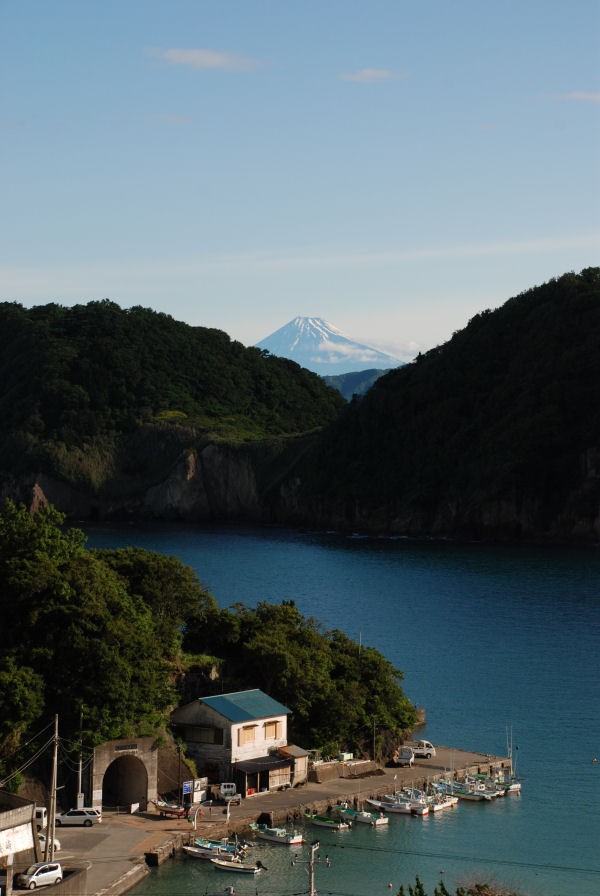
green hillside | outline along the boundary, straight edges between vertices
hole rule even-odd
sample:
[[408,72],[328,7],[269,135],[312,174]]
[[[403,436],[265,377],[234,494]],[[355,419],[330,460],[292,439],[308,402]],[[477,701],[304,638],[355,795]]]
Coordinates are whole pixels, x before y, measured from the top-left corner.
[[0,412],[3,424],[0,440],[0,466],[13,473],[40,468],[57,472],[67,480],[87,477],[89,481],[100,481],[111,466],[127,466],[127,456],[121,457],[124,435],[130,441],[143,428],[143,440],[150,451],[159,454],[164,443],[172,443],[176,451],[190,441],[190,433],[203,433],[236,441],[312,431],[333,419],[344,402],[339,394],[325,385],[321,378],[291,362],[232,341],[224,332],[183,324],[164,314],[139,307],[124,310],[108,300],[67,308],[52,304],[26,309],[18,304],[0,304]]
[[354,400],[324,433],[305,470],[303,500],[314,518],[385,531],[479,534],[488,531],[515,537],[527,528],[540,532],[559,527],[566,516],[588,529],[598,514],[600,490],[600,268],[588,268],[579,274],[569,273],[509,300],[499,309],[478,314],[448,342],[378,379],[362,400]]
[[390,369],[381,369],[373,368],[367,370],[335,375],[324,375],[323,380],[330,386],[337,389],[344,397],[348,402],[355,395],[363,395],[373,384],[377,379],[389,371]]

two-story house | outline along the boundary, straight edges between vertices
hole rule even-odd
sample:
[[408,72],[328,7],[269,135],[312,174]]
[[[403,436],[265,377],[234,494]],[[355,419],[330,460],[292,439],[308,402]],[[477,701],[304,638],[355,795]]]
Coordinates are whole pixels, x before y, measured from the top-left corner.
[[[208,777],[211,782],[234,781],[242,796],[292,785],[306,779],[306,762],[300,754],[309,755],[296,746],[290,755],[287,737],[287,720],[290,710],[260,690],[244,691],[199,698],[173,711],[170,722],[185,741],[187,755],[195,761],[199,774]],[[277,751],[288,747],[286,756]]]

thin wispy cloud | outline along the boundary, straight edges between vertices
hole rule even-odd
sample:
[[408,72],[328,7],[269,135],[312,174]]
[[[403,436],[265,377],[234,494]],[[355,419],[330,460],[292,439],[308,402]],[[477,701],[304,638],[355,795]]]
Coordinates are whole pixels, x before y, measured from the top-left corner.
[[581,249],[600,251],[600,233],[543,237],[537,239],[443,246],[427,246],[418,248],[362,253],[350,249],[337,253],[282,251],[213,254],[191,259],[177,258],[117,264],[63,266],[47,264],[34,267],[0,267],[0,281],[3,285],[3,295],[21,297],[46,296],[49,289],[54,294],[79,296],[116,295],[139,287],[143,291],[163,291],[165,284],[202,276],[208,273],[254,275],[263,272],[347,268],[366,268],[410,262],[429,262],[437,260],[501,256],[518,257],[524,254],[542,254]]
[[340,80],[363,83],[374,83],[391,80],[395,77],[392,71],[386,69],[364,68],[355,72],[349,73],[344,73],[339,76]]
[[564,95],[563,98],[569,101],[575,101],[592,103],[596,104],[600,103],[600,92],[592,92],[574,91]]
[[190,123],[197,120],[191,117],[179,114],[157,113],[155,114],[150,114],[145,117],[155,121],[159,121],[171,124],[186,123]]
[[239,72],[256,70],[264,65],[262,61],[233,53],[216,51],[208,49],[193,49],[171,48],[169,49],[152,49],[146,50],[149,54],[158,58],[170,65],[181,66],[198,70],[218,70]]

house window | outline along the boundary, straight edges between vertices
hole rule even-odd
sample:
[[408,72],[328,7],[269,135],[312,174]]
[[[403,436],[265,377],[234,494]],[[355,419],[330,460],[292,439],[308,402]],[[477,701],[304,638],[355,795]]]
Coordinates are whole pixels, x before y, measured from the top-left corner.
[[256,726],[252,725],[250,726],[245,726],[239,729],[238,730],[238,746],[243,746],[247,744],[251,744],[255,742],[255,732]]
[[282,734],[282,725],[281,721],[272,721],[268,722],[265,722],[265,740],[277,739],[281,738]]
[[187,731],[186,739],[191,742],[215,744],[223,744],[223,728],[207,727],[195,727]]

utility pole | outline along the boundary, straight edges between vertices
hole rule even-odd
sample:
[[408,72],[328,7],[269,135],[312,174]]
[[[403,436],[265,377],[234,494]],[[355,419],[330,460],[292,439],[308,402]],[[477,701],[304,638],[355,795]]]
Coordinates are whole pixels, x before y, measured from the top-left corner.
[[55,714],[54,748],[51,789],[50,796],[50,817],[48,821],[45,850],[44,861],[52,861],[54,857],[55,824],[56,806],[57,778],[57,763],[58,741],[58,714]]
[[375,726],[376,722],[376,718],[374,715],[373,720],[373,761],[375,761],[376,757],[375,753],[376,741],[376,731]]
[[181,787],[182,789],[181,774],[181,744],[177,744],[178,762],[178,785],[179,801],[179,805],[183,804],[182,796],[182,792]]
[[[311,852],[308,860],[306,861],[295,858],[291,863],[293,866],[297,864],[308,864],[309,874],[309,896],[318,896],[317,892],[314,885],[314,877],[315,855],[316,851],[318,850],[320,845],[319,841],[315,841],[310,848]],[[329,857],[325,856],[325,866],[330,867]]]
[[84,795],[82,791],[82,726],[83,712],[80,708],[80,717],[79,732],[80,734],[78,780],[77,807],[79,809],[83,808],[84,804]]

